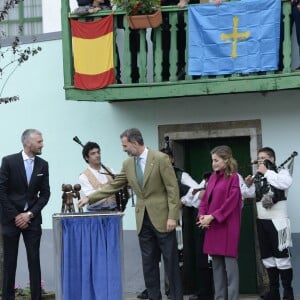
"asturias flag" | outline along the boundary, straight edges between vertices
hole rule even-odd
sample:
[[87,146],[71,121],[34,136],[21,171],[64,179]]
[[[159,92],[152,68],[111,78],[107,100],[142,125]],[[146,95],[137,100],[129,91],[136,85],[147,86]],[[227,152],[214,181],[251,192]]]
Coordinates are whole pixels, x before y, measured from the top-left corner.
[[100,89],[115,82],[114,74],[113,55],[113,14],[93,22],[82,22],[71,19],[72,41],[73,46],[74,66],[75,70],[74,77],[74,87],[85,90],[91,90]]
[[189,38],[188,71],[188,75],[210,75],[240,73],[277,70],[279,57],[280,30],[281,0],[240,0],[242,1],[226,2],[218,6],[212,4],[189,6],[188,11]]

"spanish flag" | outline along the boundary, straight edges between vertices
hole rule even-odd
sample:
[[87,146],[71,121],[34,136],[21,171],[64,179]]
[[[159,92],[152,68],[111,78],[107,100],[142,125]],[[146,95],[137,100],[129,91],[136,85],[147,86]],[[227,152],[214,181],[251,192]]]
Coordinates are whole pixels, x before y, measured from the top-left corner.
[[74,66],[75,70],[74,75],[74,84],[75,88],[86,90],[94,90],[103,88],[115,82],[114,74],[113,55],[113,16],[112,14],[104,18],[90,22],[82,22],[71,19],[72,41],[73,46]]

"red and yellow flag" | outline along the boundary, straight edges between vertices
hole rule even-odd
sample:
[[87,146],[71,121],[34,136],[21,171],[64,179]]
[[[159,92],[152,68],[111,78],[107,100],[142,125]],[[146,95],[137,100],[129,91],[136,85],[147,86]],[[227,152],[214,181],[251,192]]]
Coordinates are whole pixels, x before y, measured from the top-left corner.
[[74,66],[75,70],[74,77],[74,86],[79,89],[90,90],[100,89],[115,82],[114,74],[113,55],[113,14],[96,21],[90,22],[82,22],[71,19],[72,40],[73,46]]

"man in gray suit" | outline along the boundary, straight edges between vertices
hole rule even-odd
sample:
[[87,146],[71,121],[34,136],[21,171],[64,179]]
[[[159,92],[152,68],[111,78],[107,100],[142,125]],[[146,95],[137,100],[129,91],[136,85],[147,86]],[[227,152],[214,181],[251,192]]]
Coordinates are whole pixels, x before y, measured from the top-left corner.
[[[170,294],[172,300],[182,300],[183,298],[178,260],[176,234],[175,230],[179,216],[179,196],[178,185],[173,167],[167,155],[159,151],[146,148],[143,139],[141,132],[136,128],[132,128],[124,131],[120,136],[123,149],[130,157],[123,162],[123,166],[121,172],[111,183],[85,198],[83,198],[78,202],[78,206],[81,207],[88,203],[92,204],[114,193],[124,186],[127,185],[131,186],[137,196],[137,200],[135,209],[137,230],[142,257],[143,269],[145,284],[149,294],[149,299],[154,300],[158,300],[162,299],[160,288],[159,263],[161,254],[163,255],[166,271],[170,284]],[[141,168],[142,178],[138,175]]]

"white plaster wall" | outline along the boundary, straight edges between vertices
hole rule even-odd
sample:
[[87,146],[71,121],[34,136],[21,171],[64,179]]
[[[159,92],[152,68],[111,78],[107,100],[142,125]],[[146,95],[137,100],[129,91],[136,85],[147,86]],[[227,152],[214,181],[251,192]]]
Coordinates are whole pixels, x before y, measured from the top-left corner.
[[[61,31],[61,10],[60,12],[61,6],[61,1],[63,0],[42,0],[42,4],[43,26],[43,33],[45,33]],[[71,12],[77,5],[77,4],[76,0],[69,0]],[[64,0],[64,1],[68,1],[68,0]]]
[[[263,144],[274,147],[277,153],[277,163],[283,162],[294,150],[300,151],[299,133],[300,129],[300,115],[299,102],[300,90],[294,90],[264,94],[254,93],[169,99],[114,103],[66,101],[64,96],[61,40],[42,43],[42,52],[20,67],[11,78],[4,90],[3,96],[19,95],[20,101],[0,106],[0,119],[2,129],[0,143],[0,157],[21,150],[20,136],[25,128],[39,128],[44,134],[45,146],[42,156],[50,163],[50,181],[52,192],[50,201],[44,210],[44,221],[43,228],[52,228],[52,214],[60,211],[61,201],[61,183],[76,183],[79,174],[86,166],[81,156],[81,147],[72,141],[73,136],[78,135],[84,143],[90,140],[101,143],[103,163],[118,171],[121,167],[122,161],[127,157],[122,151],[118,135],[127,127],[138,127],[143,132],[146,144],[153,148],[158,148],[158,125],[169,124],[229,121],[252,119],[261,119]],[[300,188],[298,183],[300,179],[300,156],[295,159],[294,178],[295,183],[290,190],[288,199],[293,232],[300,232],[300,221],[298,214]],[[134,209],[129,205],[124,218],[124,229],[135,229]]]

